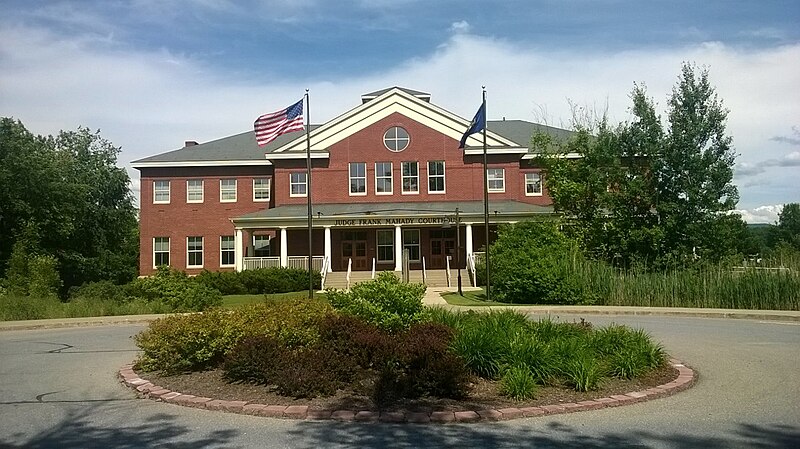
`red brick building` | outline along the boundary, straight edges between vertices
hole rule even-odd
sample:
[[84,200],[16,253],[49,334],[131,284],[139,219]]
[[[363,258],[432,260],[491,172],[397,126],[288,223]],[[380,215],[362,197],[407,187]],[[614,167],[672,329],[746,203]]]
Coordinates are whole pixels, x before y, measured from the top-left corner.
[[[470,121],[430,103],[430,94],[396,87],[362,95],[362,104],[323,124],[310,126],[312,223],[312,245],[315,267],[326,266],[329,271],[356,270],[400,270],[403,251],[408,250],[410,268],[444,269],[449,254],[464,267],[467,257],[485,245],[481,133],[471,135],[464,150],[457,149],[459,141]],[[267,266],[305,266],[308,253],[308,224],[305,132],[288,133],[260,148],[252,131],[201,144],[189,142],[182,148],[132,162],[141,173],[141,239],[140,274],[151,275],[157,265],[166,264],[191,274],[207,270],[238,270]],[[529,146],[532,133],[538,130],[562,137],[567,131],[518,120],[488,121],[487,127],[490,220],[493,225],[553,212]],[[458,208],[461,241],[456,243],[455,215]]]

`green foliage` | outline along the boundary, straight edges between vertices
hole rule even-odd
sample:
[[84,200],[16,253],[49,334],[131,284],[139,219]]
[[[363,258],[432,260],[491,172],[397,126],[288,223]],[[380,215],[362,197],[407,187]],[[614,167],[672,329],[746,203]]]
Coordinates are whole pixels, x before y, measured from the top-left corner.
[[516,400],[520,401],[534,398],[538,390],[538,386],[534,375],[526,366],[514,366],[505,371],[500,381],[500,385],[499,389],[502,394]]
[[154,321],[147,329],[135,337],[138,346],[142,352],[136,364],[143,369],[173,373],[201,369],[220,364],[226,355],[243,337],[260,335],[272,337],[288,348],[312,347],[319,339],[318,324],[332,309],[324,302],[303,300],[245,306],[232,310],[212,309],[200,314],[174,315]]
[[558,231],[555,223],[526,221],[515,224],[501,227],[497,239],[490,249],[490,256],[492,263],[492,292],[495,299],[501,302],[543,304],[571,304],[591,302],[590,296],[583,294],[580,287],[570,275],[570,259],[577,256],[571,242]]
[[3,218],[0,222],[0,235],[5,236],[0,241],[0,267],[5,267],[10,258],[14,244],[21,239],[34,239],[39,254],[50,254],[57,258],[59,275],[66,289],[86,282],[103,279],[124,283],[135,277],[138,264],[138,227],[127,172],[116,165],[119,148],[84,127],[74,131],[63,131],[57,136],[35,136],[26,130],[23,123],[4,117],[0,121],[0,201]]
[[70,289],[69,301],[72,302],[83,300],[109,300],[118,303],[122,303],[132,298],[126,296],[124,287],[117,285],[110,281],[100,281],[83,284],[79,287],[74,287]]
[[196,282],[207,287],[218,290],[223,295],[237,295],[249,293],[242,282],[242,277],[239,272],[231,271],[221,271],[215,272],[204,270],[194,278]]
[[[235,272],[212,272],[205,270],[195,277],[196,281],[202,285],[220,291],[223,295],[246,294],[266,294],[283,293],[308,290],[309,282],[309,271],[300,269],[276,267]],[[314,288],[319,289],[321,285],[321,274],[313,270],[311,276],[314,284]]]
[[40,298],[47,298],[49,297],[56,298],[59,290],[62,284],[57,268],[58,263],[55,257],[43,255],[36,255],[29,262],[28,272],[29,276],[28,291],[29,296]]
[[[577,133],[566,142],[542,142],[546,137],[533,138],[544,151],[540,161],[546,170],[545,183],[557,209],[565,213],[573,221],[566,231],[579,241],[588,254],[623,267],[643,266],[657,270],[694,265],[698,260],[715,263],[746,249],[746,229],[740,216],[726,214],[736,206],[738,192],[732,181],[735,152],[725,131],[726,112],[709,81],[707,71],[685,63],[668,102],[668,119],[664,126],[643,86],[636,84],[631,95],[633,120],[614,127],[608,125],[604,118],[595,123],[577,127]],[[565,158],[568,153],[582,154],[582,158]]]
[[562,373],[568,384],[573,386],[576,391],[588,391],[597,389],[599,383],[602,379],[604,374],[601,366],[597,359],[587,352],[578,350],[571,352],[571,357],[563,364]]
[[332,289],[327,291],[328,299],[334,308],[344,313],[356,316],[383,329],[391,331],[400,331],[408,328],[413,324],[421,321],[424,314],[422,300],[424,296],[426,287],[422,284],[404,284],[393,272],[382,272],[374,280],[359,283],[353,286],[349,292]]
[[148,301],[159,301],[169,306],[172,311],[180,312],[189,311],[199,311],[222,304],[222,296],[219,291],[194,281],[181,271],[173,270],[168,267],[160,267],[155,275],[134,280],[126,286],[127,294],[131,296],[142,298]]

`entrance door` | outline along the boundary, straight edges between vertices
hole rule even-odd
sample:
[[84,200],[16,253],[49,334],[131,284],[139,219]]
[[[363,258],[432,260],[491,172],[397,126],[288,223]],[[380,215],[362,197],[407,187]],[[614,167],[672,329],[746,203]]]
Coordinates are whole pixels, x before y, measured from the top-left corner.
[[342,252],[342,265],[345,270],[348,265],[348,261],[352,259],[352,268],[354,271],[367,269],[367,236],[366,231],[344,231],[342,234],[341,248]]
[[442,269],[446,268],[446,260],[447,256],[452,256],[451,267],[455,260],[455,230],[431,230],[429,235],[430,237],[430,263],[429,268],[434,269]]

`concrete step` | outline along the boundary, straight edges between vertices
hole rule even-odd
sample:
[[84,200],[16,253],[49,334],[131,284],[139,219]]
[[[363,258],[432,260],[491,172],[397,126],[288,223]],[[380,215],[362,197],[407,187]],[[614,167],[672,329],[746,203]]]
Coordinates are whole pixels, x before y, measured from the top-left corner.
[[[425,284],[429,287],[447,287],[447,281],[446,270],[427,270]],[[326,275],[325,288],[332,288],[343,289],[347,288],[347,272],[333,272]],[[351,286],[359,282],[367,281],[372,279],[371,271],[358,271],[351,273],[350,284]],[[409,281],[413,283],[423,283],[422,270],[414,270],[409,273]],[[450,271],[453,277],[452,282],[455,282],[455,271]]]

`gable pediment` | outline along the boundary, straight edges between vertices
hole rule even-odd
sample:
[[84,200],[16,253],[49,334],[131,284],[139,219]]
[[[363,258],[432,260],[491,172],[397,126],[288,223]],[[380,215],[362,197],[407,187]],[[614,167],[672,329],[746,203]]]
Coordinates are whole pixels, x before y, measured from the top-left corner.
[[[312,152],[321,152],[393,114],[399,114],[453,139],[458,142],[471,122],[397,88],[393,88],[377,97],[318,127],[311,132],[309,138]],[[487,147],[498,148],[519,147],[520,143],[514,142],[488,129],[487,134]],[[306,152],[306,139],[296,139],[265,155],[268,160],[272,153]],[[467,140],[467,146],[482,146],[482,134],[476,133]],[[458,145],[454,142],[454,149]]]

